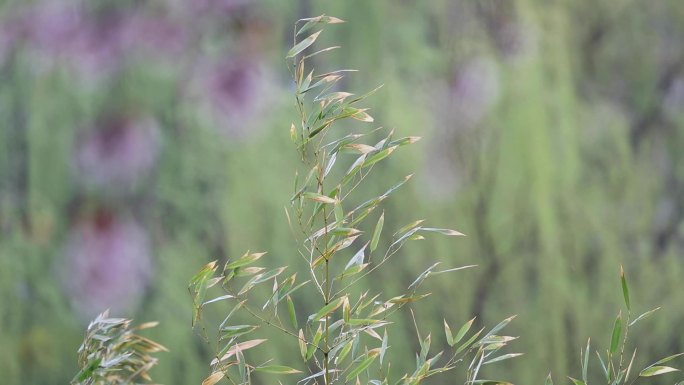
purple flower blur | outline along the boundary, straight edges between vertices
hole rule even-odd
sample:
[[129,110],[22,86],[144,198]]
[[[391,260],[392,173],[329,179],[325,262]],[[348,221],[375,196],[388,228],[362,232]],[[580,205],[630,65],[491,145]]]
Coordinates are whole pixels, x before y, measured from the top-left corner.
[[198,66],[192,88],[190,92],[192,99],[198,102],[200,109],[212,118],[211,125],[218,128],[220,132],[230,138],[239,140],[248,137],[257,127],[259,117],[263,115],[275,90],[273,76],[262,64],[255,60],[243,58],[226,60],[217,64]]
[[65,266],[63,277],[63,284],[74,308],[85,321],[109,307],[114,313],[123,314],[132,310],[139,302],[144,293],[151,276],[152,264],[148,236],[139,224],[130,219],[117,218],[111,210],[100,209],[92,215],[80,220],[71,231],[64,250]]
[[73,166],[77,178],[83,183],[88,186],[99,188],[127,189],[133,187],[149,174],[155,163],[160,148],[160,130],[156,121],[150,117],[137,117],[118,116],[107,120],[99,124],[77,141]]

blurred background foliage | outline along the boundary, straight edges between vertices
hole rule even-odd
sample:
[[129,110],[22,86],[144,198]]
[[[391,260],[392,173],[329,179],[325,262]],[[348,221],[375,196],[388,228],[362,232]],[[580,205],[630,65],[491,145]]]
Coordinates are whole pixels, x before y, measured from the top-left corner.
[[[191,307],[186,282],[205,262],[242,255],[245,250],[268,251],[272,265],[297,264],[297,255],[284,214],[298,160],[287,133],[294,114],[291,82],[283,57],[290,44],[293,21],[326,12],[349,22],[326,30],[323,42],[344,47],[316,61],[319,68],[358,68],[343,87],[361,94],[384,82],[385,87],[370,100],[376,122],[396,129],[398,136],[417,134],[425,139],[380,168],[371,188],[380,192],[411,171],[417,177],[387,204],[386,226],[427,217],[434,226],[455,228],[469,235],[456,240],[437,237],[408,246],[372,285],[395,293],[438,258],[448,267],[474,263],[480,268],[430,281],[431,298],[418,308],[418,317],[442,338],[442,318],[459,325],[475,315],[487,326],[511,314],[520,314],[508,332],[522,336],[515,348],[527,355],[484,372],[523,384],[540,383],[550,369],[558,378],[579,371],[579,351],[589,335],[605,348],[615,314],[621,303],[617,266],[625,264],[637,313],[662,305],[663,311],[634,330],[639,363],[684,350],[684,298],[680,291],[684,260],[684,9],[680,0],[658,0],[645,5],[633,0],[561,1],[518,0],[348,1],[331,2],[262,0],[0,1],[0,373],[5,384],[64,384],[76,373],[76,353],[88,320],[107,307],[115,315],[162,322],[150,335],[169,348],[153,376],[158,383],[199,384],[208,371],[208,348],[190,330]],[[407,332],[391,346],[401,365],[410,366],[418,343],[409,320],[400,321]],[[288,356],[284,345],[265,354]],[[430,382],[447,384],[453,379],[447,374]]]

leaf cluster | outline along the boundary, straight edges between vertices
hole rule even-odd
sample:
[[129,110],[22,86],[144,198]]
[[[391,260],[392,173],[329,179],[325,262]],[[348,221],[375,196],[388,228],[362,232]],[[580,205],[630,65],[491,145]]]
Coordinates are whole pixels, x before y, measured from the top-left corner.
[[159,352],[167,351],[165,347],[145,337],[138,335],[137,331],[157,326],[156,322],[145,323],[134,327],[130,326],[131,320],[120,318],[109,318],[107,310],[97,317],[89,324],[84,341],[78,350],[78,363],[81,369],[72,381],[72,385],[118,385],[144,383],[151,380],[148,373],[151,368],[159,361],[151,354]]

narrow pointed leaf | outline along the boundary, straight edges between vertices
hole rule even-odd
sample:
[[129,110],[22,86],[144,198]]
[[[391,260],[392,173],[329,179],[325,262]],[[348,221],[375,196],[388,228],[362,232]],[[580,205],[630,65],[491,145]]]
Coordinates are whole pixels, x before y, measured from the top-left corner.
[[639,375],[641,377],[649,377],[663,374],[673,372],[679,371],[679,369],[674,368],[666,366],[655,366],[648,368],[641,371]]
[[625,275],[623,267],[621,265],[620,270],[620,272],[621,282],[624,300],[626,305],[627,309],[630,310],[630,302],[629,289],[627,284]]
[[622,334],[622,318],[620,313],[616,319],[613,328],[610,347],[610,353],[611,355],[616,353],[618,349],[620,341],[620,338]]
[[286,58],[291,58],[295,56],[303,51],[314,43],[322,31],[318,31],[298,43],[287,52]]
[[281,374],[290,374],[301,373],[301,371],[295,369],[287,366],[277,365],[267,365],[269,366],[264,366],[253,368],[258,372],[270,373]]
[[635,324],[639,321],[643,319],[648,317],[660,309],[660,307],[657,307],[657,308],[650,310],[642,314],[635,319],[631,322],[630,321],[629,326],[633,326]]

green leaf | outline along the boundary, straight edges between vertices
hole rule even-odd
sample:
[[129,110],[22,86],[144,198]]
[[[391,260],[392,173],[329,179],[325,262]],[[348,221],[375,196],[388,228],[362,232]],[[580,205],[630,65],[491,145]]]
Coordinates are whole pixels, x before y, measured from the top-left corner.
[[587,384],[583,381],[570,377],[568,377],[573,383],[575,385],[585,385]]
[[621,334],[622,334],[622,318],[620,313],[617,317],[614,324],[612,334],[610,347],[609,351],[611,355],[616,353],[619,346]]
[[484,365],[501,361],[517,357],[522,355],[525,353],[509,353],[511,354],[506,354],[492,359],[487,361],[484,361],[482,365]]
[[629,326],[633,326],[635,324],[639,321],[643,319],[648,317],[660,309],[660,307],[657,307],[657,308],[650,310],[642,314],[635,319],[631,322],[630,321]]
[[250,264],[261,258],[261,257],[267,253],[253,253],[251,254],[247,253],[240,258],[235,261],[231,263],[226,264],[224,270],[232,269]]
[[679,354],[675,354],[662,359],[653,364],[654,365],[659,365],[672,360],[673,359],[681,356],[684,355],[684,353],[677,353]]
[[458,347],[455,353],[456,354],[460,353],[460,352],[469,347],[470,347],[477,338],[484,330],[484,328],[482,328],[468,339],[468,340]]
[[447,342],[449,346],[453,346],[455,344],[453,335],[449,326],[445,319],[444,320],[444,328],[447,341]]
[[378,162],[392,154],[395,151],[398,146],[394,146],[375,153],[368,158],[364,163],[362,167],[368,167]]
[[620,266],[620,272],[621,282],[624,300],[626,305],[627,309],[630,310],[630,302],[629,291],[626,280],[624,270],[622,266]]
[[505,319],[498,324],[487,333],[483,338],[493,335],[502,329],[510,323],[513,319],[517,317],[517,315],[514,315],[510,317]]
[[383,338],[380,350],[380,362],[379,360],[380,365],[382,365],[385,353],[388,348],[388,338],[387,329],[384,330]]
[[255,330],[258,326],[250,325],[235,325],[233,326],[228,326],[220,328],[221,336],[220,340],[222,341],[230,338],[243,335]]
[[322,329],[321,328],[319,324],[319,327],[316,332],[311,343],[308,348],[307,352],[306,353],[306,360],[310,360],[313,355],[322,337],[323,333]]
[[377,222],[373,233],[370,245],[370,251],[372,252],[376,250],[383,227],[384,223],[384,210]]
[[322,31],[317,31],[319,32],[314,33],[298,43],[287,52],[286,58],[290,58],[294,57],[303,51],[314,43]]
[[298,326],[295,309],[294,304],[290,296],[288,294],[287,298],[287,302],[288,310],[290,321],[293,327],[297,330]]
[[349,340],[344,346],[340,352],[338,358],[338,363],[341,363],[347,356],[351,350],[353,345],[354,340]]
[[260,372],[268,373],[283,374],[290,374],[301,373],[301,371],[295,369],[287,366],[277,365],[267,365],[269,366],[254,367],[255,371]]
[[679,371],[679,369],[674,368],[666,366],[654,366],[645,369],[640,372],[639,376],[642,377],[649,377],[663,374],[673,372]]
[[474,317],[463,325],[459,330],[452,343],[448,344],[453,347],[456,343],[460,342],[469,330],[474,322],[476,318],[477,317]]
[[[345,381],[349,381],[354,378],[370,366],[376,358],[377,356],[377,351],[376,354],[370,355],[361,362],[345,377]],[[368,353],[371,354],[371,352]]]

